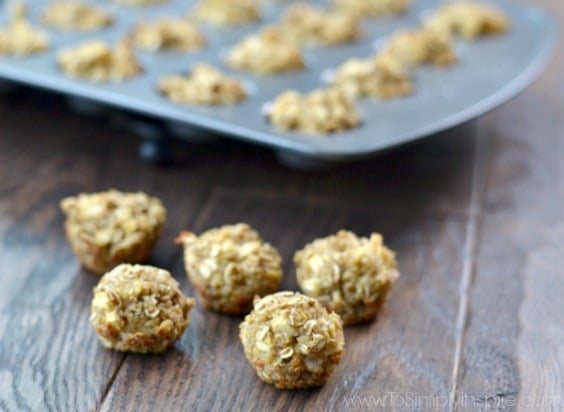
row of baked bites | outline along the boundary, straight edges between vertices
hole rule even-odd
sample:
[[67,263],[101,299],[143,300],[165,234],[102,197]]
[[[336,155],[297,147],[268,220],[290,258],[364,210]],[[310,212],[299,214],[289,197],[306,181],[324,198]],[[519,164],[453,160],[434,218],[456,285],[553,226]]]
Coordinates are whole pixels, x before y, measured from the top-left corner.
[[[374,233],[367,239],[344,230],[335,235],[313,241],[295,254],[294,261],[301,293],[278,292],[283,275],[282,260],[278,251],[247,224],[239,223],[209,230],[199,235],[184,230],[176,240],[183,246],[185,267],[189,278],[203,306],[210,310],[233,315],[248,314],[240,328],[240,336],[246,356],[261,379],[280,388],[292,389],[323,385],[337,365],[344,350],[343,324],[350,325],[373,320],[384,303],[391,287],[399,275],[394,253],[384,245],[381,235]],[[185,297],[173,277],[166,270],[140,264],[147,260],[165,222],[166,212],[162,202],[143,193],[126,193],[110,191],[65,198],[60,204],[66,216],[65,229],[70,243],[78,258],[87,269],[103,275],[94,291],[90,321],[106,348],[141,353],[159,353],[168,349],[183,333],[189,322],[189,313],[196,301]]]
[[[428,19],[422,28],[401,30],[391,35],[377,54],[363,59],[353,58],[343,63],[330,74],[329,86],[304,95],[295,91],[284,92],[270,104],[267,116],[272,124],[282,129],[314,134],[339,132],[357,127],[363,122],[354,104],[354,99],[366,97],[388,99],[411,94],[414,89],[411,77],[412,68],[422,64],[445,66],[457,63],[457,58],[452,42],[453,34],[469,38],[506,31],[509,21],[500,11],[478,3],[461,1],[444,5]],[[230,67],[258,75],[298,71],[306,68],[300,44],[334,45],[356,41],[361,35],[359,16],[375,16],[406,11],[406,0],[375,0],[371,1],[336,1],[337,11],[327,11],[305,4],[290,6],[277,26],[267,27],[256,34],[245,37],[228,52],[225,61]],[[58,56],[59,66],[66,75],[93,81],[119,81],[139,75],[143,70],[134,53],[132,43],[149,50],[171,49],[181,51],[194,51],[204,46],[205,38],[194,23],[187,19],[165,19],[160,21],[139,24],[128,38],[122,41],[113,49],[104,42],[91,41],[60,52]],[[189,73],[166,76],[159,81],[158,90],[174,103],[193,105],[232,105],[243,101],[249,96],[242,80],[228,76],[209,64],[196,64]],[[258,6],[251,1],[202,0],[197,7],[196,14],[206,21],[218,24],[245,24],[260,18]],[[44,19],[61,28],[69,28],[68,16],[86,28],[112,21],[100,11],[78,3],[61,2],[48,9]],[[29,41],[31,50],[38,50],[47,44],[46,36],[27,25],[21,11],[16,14],[13,25],[20,28],[13,31]],[[2,37],[0,32],[0,54],[2,51]],[[27,41],[17,41],[20,46]]]

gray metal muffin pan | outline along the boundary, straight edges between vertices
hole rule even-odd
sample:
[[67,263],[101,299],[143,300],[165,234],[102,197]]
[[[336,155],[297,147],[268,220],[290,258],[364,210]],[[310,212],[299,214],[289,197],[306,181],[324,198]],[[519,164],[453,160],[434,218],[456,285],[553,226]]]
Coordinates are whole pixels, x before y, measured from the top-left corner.
[[[307,70],[293,74],[256,76],[228,68],[222,61],[226,51],[243,37],[274,21],[281,14],[282,2],[263,1],[263,22],[240,28],[217,28],[200,24],[209,45],[199,52],[191,53],[164,52],[150,53],[138,50],[137,55],[145,71],[142,75],[122,83],[95,84],[80,80],[65,78],[56,66],[56,52],[62,48],[79,44],[87,39],[101,39],[113,44],[130,31],[136,22],[170,16],[185,16],[195,1],[172,0],[166,5],[136,8],[117,5],[108,0],[103,2],[91,2],[114,14],[116,25],[98,32],[87,34],[63,33],[43,27],[51,38],[51,48],[45,53],[28,57],[0,57],[0,79],[15,81],[147,115],[167,121],[177,130],[187,125],[278,149],[284,159],[288,155],[323,160],[342,160],[364,156],[450,128],[480,115],[507,101],[532,82],[544,66],[556,41],[556,29],[553,20],[544,12],[533,7],[500,2],[494,4],[509,15],[512,22],[511,30],[506,34],[469,41],[456,40],[455,46],[461,63],[451,68],[421,67],[413,72],[416,91],[412,96],[384,101],[367,99],[357,102],[365,123],[358,129],[330,135],[309,135],[278,130],[269,124],[263,113],[264,105],[289,88],[306,92],[322,86],[324,74],[348,58],[371,56],[387,35],[400,28],[418,27],[422,17],[441,3],[435,0],[414,0],[409,12],[401,16],[362,21],[363,38],[357,43],[335,47],[304,47]],[[248,100],[239,105],[226,107],[199,107],[178,105],[161,96],[156,89],[157,80],[167,74],[189,72],[191,66],[199,62],[210,62],[246,83],[250,96]],[[31,22],[40,25],[40,16],[49,1],[28,1]],[[0,25],[7,23],[7,2],[0,0]]]

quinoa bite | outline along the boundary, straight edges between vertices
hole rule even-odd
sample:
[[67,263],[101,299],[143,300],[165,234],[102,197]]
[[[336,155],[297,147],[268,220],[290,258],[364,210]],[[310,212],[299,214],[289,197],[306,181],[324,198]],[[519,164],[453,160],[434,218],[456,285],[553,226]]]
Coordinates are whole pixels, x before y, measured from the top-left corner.
[[166,211],[160,200],[141,192],[135,193],[125,193],[114,190],[109,191],[68,197],[61,201],[61,207],[66,216],[65,229],[67,237],[78,259],[86,268],[95,273],[102,274],[121,263],[141,263],[147,260],[154,245],[159,237],[166,218]]
[[301,132],[309,134],[326,134],[344,131],[358,127],[362,122],[362,118],[350,96],[342,90],[335,88],[316,90],[308,94],[302,94],[296,91],[289,90],[282,93],[274,100],[267,116],[269,121],[275,126],[281,129]]
[[491,6],[477,2],[465,1],[459,1],[455,2],[447,3],[439,8],[428,20],[425,25],[429,28],[439,31],[447,35],[459,35],[468,39],[472,39],[477,37],[500,33],[507,31],[510,25],[509,18],[501,11]]
[[247,313],[251,308],[254,297],[267,295],[278,290],[282,277],[281,258],[276,249],[269,244],[264,242],[257,232],[248,225],[243,223],[228,225],[206,231],[199,236],[187,231],[181,233],[176,242],[184,246],[184,259],[186,271],[189,279],[201,298],[203,305],[208,309],[229,314],[236,315]]
[[24,3],[20,2],[14,4],[10,10],[10,21],[8,25],[4,27],[0,27],[0,56],[26,56],[42,52],[48,49],[50,41],[47,34],[31,25],[27,18],[27,9]]
[[358,237],[352,232],[341,230],[335,235],[313,241],[294,255],[298,283],[303,293],[316,299],[329,310],[333,310],[341,316],[345,325],[351,325],[370,321],[375,318],[384,303],[391,287],[399,275],[394,253],[384,245],[382,236],[375,232],[368,238]]
[[67,76],[75,78],[81,78],[93,82],[121,82],[125,80],[136,76],[143,72],[143,70],[136,57],[130,41],[126,38],[118,42],[114,48],[102,41],[96,40],[90,40],[76,46],[66,48],[59,52],[57,58],[57,62],[62,72]]
[[283,73],[299,71],[305,69],[305,63],[299,46],[290,38],[286,35],[282,29],[274,27],[267,27],[259,33],[251,35],[245,37],[230,49],[226,58],[226,62],[230,67],[259,75],[278,73]]
[[195,16],[202,21],[217,26],[240,26],[256,22],[260,20],[260,11],[257,0],[199,0],[194,10]]
[[64,31],[88,32],[100,30],[113,24],[113,17],[102,9],[92,6],[88,4],[72,0],[59,0],[49,5],[43,14],[42,20],[45,25]]
[[188,75],[168,75],[159,80],[158,87],[159,91],[169,99],[174,102],[189,105],[201,105],[205,106],[228,105],[238,104],[247,98],[247,92],[242,81],[224,74],[209,64],[201,63],[194,66]]
[[206,41],[203,35],[196,25],[188,19],[180,18],[165,18],[154,21],[148,22],[139,22],[135,27],[132,34],[133,40],[137,46],[148,51],[171,50],[182,52],[193,52],[199,50],[205,46]]
[[90,321],[104,346],[119,351],[141,353],[163,353],[182,335],[190,320],[189,312],[195,304],[194,300],[184,296],[177,283],[168,271],[150,266],[121,264],[103,276],[93,292]]
[[339,363],[345,346],[342,322],[339,316],[334,312],[330,313],[314,299],[298,293],[290,292],[280,292],[255,301],[254,309],[240,325],[240,337],[246,357],[262,381],[273,385],[279,389],[303,389],[324,385]]

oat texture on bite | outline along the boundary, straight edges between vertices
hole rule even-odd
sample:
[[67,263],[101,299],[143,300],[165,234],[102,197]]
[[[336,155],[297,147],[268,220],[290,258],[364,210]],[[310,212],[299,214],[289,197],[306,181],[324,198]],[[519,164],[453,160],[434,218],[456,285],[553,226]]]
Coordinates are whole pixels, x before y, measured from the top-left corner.
[[141,192],[135,193],[123,193],[115,190],[111,191],[80,195],[66,198],[61,201],[61,207],[66,216],[65,229],[67,237],[79,261],[88,269],[96,273],[102,274],[121,263],[141,263],[147,260],[153,247],[160,235],[166,216],[166,211],[160,200]]
[[331,82],[331,86],[339,89],[348,95],[355,97],[371,97],[385,99],[408,95],[413,92],[413,87],[411,79],[408,72],[402,64],[396,59],[379,59],[373,57],[364,59],[357,59],[355,58],[348,60],[338,67]]
[[178,237],[177,242],[183,245],[185,266],[188,277],[199,295],[205,308],[229,314],[244,314],[250,310],[254,296],[263,296],[277,291],[282,278],[281,257],[275,248],[263,241],[259,234],[248,225],[242,223],[233,225],[228,225],[206,231],[199,236],[189,232],[184,232]]
[[466,38],[473,38],[486,35],[504,32],[508,30],[510,23],[509,18],[501,11],[493,7],[483,4],[467,1],[459,1],[461,2],[447,3],[443,6],[426,22],[426,26],[442,33],[460,35]]
[[122,264],[105,274],[95,288],[91,308],[90,322],[105,347],[119,351],[142,353],[161,353],[168,349],[182,335],[189,323],[189,312],[195,304],[194,300],[184,296],[178,284],[168,271],[150,266]]
[[57,61],[60,68],[66,76],[80,78],[94,82],[109,82],[107,81],[119,82],[136,76],[142,72],[143,70],[136,58],[129,40],[124,39],[113,49],[103,41],[92,40],[71,48],[64,49],[57,55]]
[[394,253],[383,244],[383,240],[380,234],[374,233],[368,238],[358,237],[352,232],[341,230],[336,235],[314,241],[296,253],[294,258],[298,283],[303,293],[316,299],[329,310],[334,311],[340,315],[345,325],[350,325],[369,321],[374,319],[382,306],[393,283],[399,276]]
[[385,15],[403,13],[409,8],[409,0],[333,0],[335,7],[339,9],[354,13],[362,17],[379,17]]
[[345,347],[341,318],[335,313],[330,313],[314,299],[297,293],[289,292],[280,292],[265,297],[255,302],[253,310],[240,325],[240,337],[246,357],[261,380],[280,389],[302,389],[324,385],[339,363]]
[[380,54],[380,58],[391,59],[395,59],[404,65],[411,65],[430,64],[440,66],[447,66],[457,63],[456,53],[450,37],[432,29],[422,28],[423,29],[401,30],[393,34],[388,40]]
[[49,46],[49,40],[46,34],[30,25],[26,17],[27,13],[26,7],[24,3],[16,3],[11,10],[11,21],[7,27],[0,27],[0,55],[17,56],[25,56],[45,51]]
[[167,18],[152,22],[141,22],[135,28],[133,34],[133,40],[138,47],[151,51],[155,51],[165,49],[187,52],[199,50],[204,46],[206,42],[204,37],[198,28],[195,24],[186,19],[177,19]]
[[209,64],[197,64],[187,76],[175,75],[170,75],[163,78],[159,81],[158,88],[167,98],[174,102],[191,105],[230,105],[238,103],[247,98],[247,93],[241,81],[227,76]]
[[328,89],[326,90],[317,90],[309,94],[304,95],[294,91],[284,92],[275,99],[268,115],[269,121],[275,126],[285,130],[292,130],[310,134],[334,133],[358,127],[362,123],[362,119],[350,97],[340,89]]
[[355,41],[360,37],[360,29],[359,20],[356,15],[346,12],[337,10],[328,12],[318,8],[303,4],[291,6],[282,17],[281,26],[286,35],[297,41],[322,45],[334,45],[348,43]]
[[257,0],[199,0],[195,8],[194,13],[197,18],[207,23],[219,26],[238,26],[252,23],[260,20],[260,11]]
[[101,9],[88,4],[75,1],[66,0],[62,0],[50,4],[43,14],[43,22],[48,26],[65,31],[94,31],[102,29],[112,24],[113,20],[112,16]]
[[257,74],[264,74],[299,71],[303,69],[305,65],[301,52],[298,46],[279,29],[270,27],[257,34],[246,37],[233,47],[229,52],[227,56],[227,64],[234,68]]

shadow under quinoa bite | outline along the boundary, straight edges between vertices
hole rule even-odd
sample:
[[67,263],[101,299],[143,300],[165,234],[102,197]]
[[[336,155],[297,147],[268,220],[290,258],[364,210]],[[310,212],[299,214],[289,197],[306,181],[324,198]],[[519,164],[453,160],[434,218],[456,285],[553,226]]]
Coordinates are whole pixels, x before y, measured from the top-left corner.
[[166,211],[161,201],[142,192],[132,193],[125,193],[114,190],[90,194],[83,194],[73,197],[67,197],[61,201],[61,208],[66,216],[65,229],[68,240],[78,259],[86,268],[95,273],[102,274],[121,263],[143,263],[148,259],[154,245],[160,236],[166,217]]

